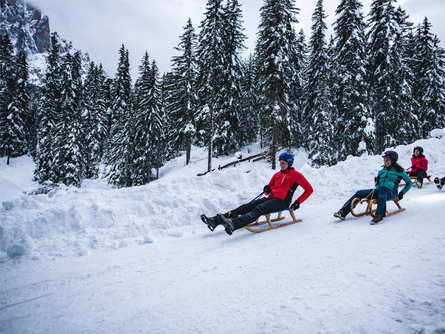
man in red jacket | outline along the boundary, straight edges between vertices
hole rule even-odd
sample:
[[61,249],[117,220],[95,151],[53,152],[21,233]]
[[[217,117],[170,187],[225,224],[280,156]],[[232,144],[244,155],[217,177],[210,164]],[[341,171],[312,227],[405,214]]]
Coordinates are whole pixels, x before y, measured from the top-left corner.
[[409,172],[409,176],[416,176],[417,180],[416,185],[420,188],[422,188],[423,183],[423,179],[427,176],[428,162],[428,161],[423,154],[423,148],[419,146],[415,146],[413,150],[413,155],[411,158],[412,165],[411,167],[411,171]]
[[[290,207],[295,210],[312,194],[313,188],[304,176],[293,168],[294,157],[291,153],[285,152],[280,154],[279,159],[281,170],[275,174],[263,190],[268,197],[264,197],[250,202],[224,214],[219,214],[214,217],[207,217],[201,214],[201,219],[212,231],[219,225],[224,226],[226,233],[231,235],[234,230],[240,229],[254,222],[262,215],[286,209]],[[291,205],[290,204],[294,193],[299,184],[304,190],[303,194]]]

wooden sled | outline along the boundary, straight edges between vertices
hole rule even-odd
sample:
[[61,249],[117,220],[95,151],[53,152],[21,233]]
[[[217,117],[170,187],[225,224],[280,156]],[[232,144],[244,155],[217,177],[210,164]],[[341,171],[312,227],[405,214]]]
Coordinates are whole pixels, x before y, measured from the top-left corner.
[[[370,215],[374,217],[376,209],[373,209],[373,205],[377,203],[377,199],[361,199],[357,197],[351,202],[351,214],[356,217],[359,217],[365,215]],[[398,208],[397,210],[390,212],[388,212],[387,206],[386,208],[386,212],[385,217],[388,217],[396,214],[406,210],[406,209],[401,207],[398,198],[394,198],[396,199],[389,199],[387,202],[391,201],[395,203]],[[366,207],[365,211],[360,213],[354,212],[355,207],[359,204],[361,204],[365,203],[366,201]]]
[[[423,182],[423,185],[434,183],[433,182],[432,178],[431,180],[431,175],[427,175],[424,180],[426,179],[429,181],[427,182]],[[413,183],[413,187],[414,186],[416,185],[417,177],[418,176],[409,176]],[[398,185],[400,186],[398,187],[402,186],[404,186],[407,184],[403,183]]]
[[[268,214],[265,215],[266,219],[265,221],[259,221],[259,219],[258,219],[253,223],[250,224],[244,227],[248,230],[248,231],[257,233],[279,228],[293,224],[297,223],[302,222],[302,219],[296,219],[293,209],[289,208],[284,210],[278,211]],[[273,223],[279,221],[286,219],[284,218],[286,217],[282,216],[282,212],[288,210],[292,218],[292,221],[284,223],[274,225]],[[268,226],[263,228],[253,228],[254,226],[258,226],[266,223],[268,223]],[[271,218],[271,215],[275,213],[278,213],[278,216],[275,218]]]

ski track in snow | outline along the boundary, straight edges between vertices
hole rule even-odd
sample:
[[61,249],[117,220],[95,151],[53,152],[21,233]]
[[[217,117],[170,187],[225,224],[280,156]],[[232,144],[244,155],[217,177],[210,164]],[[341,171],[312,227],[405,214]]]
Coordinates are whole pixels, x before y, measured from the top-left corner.
[[[61,190],[52,195],[22,196],[3,201],[2,218],[2,248],[20,241],[29,247],[24,258],[4,260],[0,264],[0,333],[431,333],[445,333],[445,233],[443,212],[445,193],[430,185],[410,190],[401,203],[407,211],[384,219],[378,226],[369,226],[370,217],[349,217],[345,222],[331,216],[357,189],[370,187],[381,162],[381,157],[364,156],[350,159],[333,167],[314,169],[302,162],[297,167],[314,186],[315,192],[296,213],[304,222],[276,230],[257,234],[241,230],[228,237],[220,226],[212,233],[198,219],[202,212],[211,214],[234,207],[253,198],[273,174],[266,163],[244,164],[199,178],[193,176],[204,168],[204,158],[177,172],[177,165],[166,165],[164,178],[143,187],[114,190],[95,183],[84,188]],[[414,144],[424,146],[430,163],[430,174],[445,176],[445,147],[443,138],[418,141]],[[413,145],[397,147],[403,166],[407,166]]]

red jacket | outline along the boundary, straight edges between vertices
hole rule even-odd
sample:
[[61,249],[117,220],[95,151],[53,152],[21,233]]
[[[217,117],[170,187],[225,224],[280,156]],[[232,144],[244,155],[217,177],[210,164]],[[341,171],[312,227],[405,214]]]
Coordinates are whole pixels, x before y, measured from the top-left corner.
[[426,172],[428,168],[428,161],[425,157],[424,155],[420,155],[416,157],[412,155],[411,160],[412,166],[416,165],[416,168],[412,168],[410,173],[414,173],[420,171],[418,170],[422,170]]
[[267,198],[278,198],[286,201],[290,205],[292,198],[294,192],[299,185],[304,189],[304,193],[298,198],[298,202],[302,203],[313,193],[313,188],[304,176],[293,168],[291,168],[284,171],[280,171],[274,174],[268,185],[271,187],[271,192]]

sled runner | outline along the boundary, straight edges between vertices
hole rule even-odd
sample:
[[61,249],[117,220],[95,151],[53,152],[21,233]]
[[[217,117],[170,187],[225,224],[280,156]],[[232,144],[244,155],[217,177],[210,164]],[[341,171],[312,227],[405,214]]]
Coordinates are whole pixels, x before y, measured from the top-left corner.
[[[244,227],[248,230],[248,231],[257,233],[279,228],[282,227],[300,222],[302,222],[302,219],[296,219],[293,208],[289,208],[284,210],[278,211],[268,214],[265,215],[266,220],[264,221],[259,221],[260,218],[255,221],[255,222],[250,224]],[[273,223],[279,221],[284,220],[285,218],[282,214],[283,211],[287,211],[288,210],[293,220],[285,223],[277,224],[274,225]],[[268,226],[261,228],[254,228],[255,226],[259,226],[264,224],[268,222]],[[271,218],[271,215],[277,213],[279,215],[275,218]]]
[[[351,213],[353,216],[358,217],[365,215],[370,215],[373,217],[376,210],[372,208],[373,204],[377,204],[377,199],[361,199],[357,197],[351,203]],[[389,199],[387,202],[391,201],[395,203],[398,208],[397,210],[390,212],[389,213],[387,208],[385,208],[386,212],[385,216],[388,217],[396,214],[406,210],[406,209],[401,207],[399,203],[399,198],[394,198],[396,199]],[[355,207],[359,204],[361,204],[365,203],[366,201],[366,207],[365,211],[360,213],[354,212]]]

